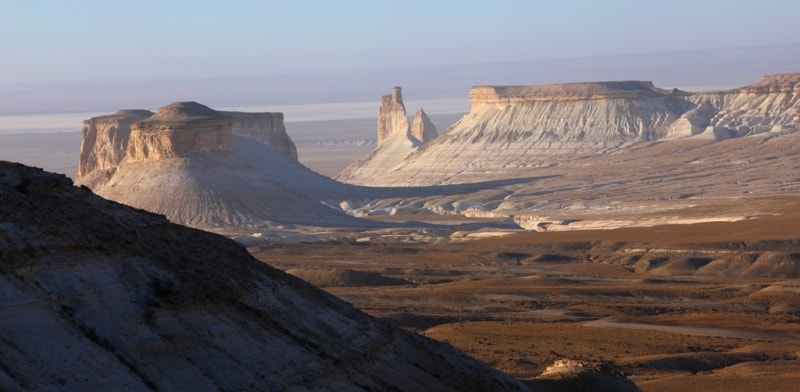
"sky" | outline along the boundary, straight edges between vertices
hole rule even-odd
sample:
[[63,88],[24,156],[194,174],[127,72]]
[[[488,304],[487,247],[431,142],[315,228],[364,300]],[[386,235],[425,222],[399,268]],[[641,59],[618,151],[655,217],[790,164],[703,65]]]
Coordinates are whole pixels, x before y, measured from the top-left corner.
[[[150,104],[155,96],[167,99],[229,97],[217,103],[233,105],[334,100],[364,99],[404,82],[430,96],[453,94],[448,88],[465,95],[464,85],[511,81],[526,84],[581,80],[591,77],[617,77],[614,71],[622,68],[639,78],[638,69],[626,64],[626,56],[665,56],[649,60],[658,63],[677,54],[694,53],[695,61],[704,61],[711,71],[716,67],[703,58],[719,51],[736,63],[737,48],[771,48],[767,65],[751,64],[751,73],[785,72],[800,55],[800,1],[794,0],[678,0],[664,1],[624,0],[588,1],[484,0],[412,0],[400,1],[366,0],[221,1],[193,0],[124,1],[54,0],[20,1],[3,0],[0,16],[0,114],[28,112],[37,103],[51,110],[81,110],[114,104]],[[596,72],[586,59],[594,59],[609,72]],[[676,64],[688,75],[694,62]],[[667,83],[681,83],[678,77],[665,77]],[[452,79],[450,87],[432,88]]]

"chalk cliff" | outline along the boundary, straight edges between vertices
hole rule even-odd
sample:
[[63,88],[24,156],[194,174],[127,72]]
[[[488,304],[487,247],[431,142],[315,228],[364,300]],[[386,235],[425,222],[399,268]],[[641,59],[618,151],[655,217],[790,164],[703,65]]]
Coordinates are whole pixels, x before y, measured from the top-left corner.
[[284,118],[283,113],[271,113],[267,112],[259,113],[254,113],[227,111],[220,112],[232,118],[232,132],[235,134],[249,137],[267,144],[282,152],[296,161],[298,159],[296,146],[287,133],[284,124]]
[[151,116],[152,112],[145,110],[121,110],[113,114],[91,118],[84,121],[80,153],[77,171],[75,178],[79,179],[96,169],[106,169],[115,166],[124,159],[127,152],[127,146],[131,131],[131,124],[135,122]]
[[244,248],[224,237],[172,224],[162,217],[105,200],[82,188],[74,187],[67,177],[0,160],[0,266],[0,353],[0,391],[40,390],[125,391],[158,390],[227,391],[240,390],[303,390],[336,391],[384,390],[488,391],[525,390],[525,386],[450,346],[401,329],[364,314],[342,300],[253,258]]
[[[297,161],[297,148],[286,132],[282,113],[252,113],[216,111],[194,102],[177,102],[161,108],[156,114],[146,110],[122,110],[111,115],[101,116],[85,120],[77,172],[75,178],[79,180],[96,169],[107,169],[115,166],[128,156],[132,160],[137,161],[178,156],[197,150],[222,148],[231,149],[230,133],[249,137],[272,147]],[[130,143],[129,138],[133,132],[134,140]]]
[[556,165],[561,157],[588,156],[613,152],[634,144],[648,141],[700,137],[718,140],[773,131],[791,130],[800,125],[800,96],[797,92],[800,74],[766,76],[758,83],[738,89],[694,94],[677,90],[656,88],[651,82],[635,81],[572,83],[541,86],[475,86],[470,92],[471,110],[442,134],[401,159],[393,159],[390,165],[384,164],[386,157],[379,149],[344,170],[337,178],[348,183],[368,185],[421,185],[477,181],[514,177],[517,173],[537,167]]
[[[294,144],[286,135],[281,116],[273,115],[220,112],[194,102],[177,102],[161,108],[154,115],[130,124],[130,134],[127,144],[114,147],[126,151],[124,158],[91,171],[76,181],[79,185],[85,185],[99,195],[122,203],[165,215],[174,222],[205,229],[228,227],[271,227],[276,224],[302,224],[326,226],[370,226],[370,222],[364,222],[323,204],[321,197],[334,197],[343,186],[313,172],[297,162]],[[245,135],[234,133],[234,128]]]
[[232,118],[195,102],[177,102],[160,108],[152,117],[131,124],[131,134],[127,147],[126,160],[130,162],[153,160],[160,160],[185,156],[192,152],[208,150],[232,150]]

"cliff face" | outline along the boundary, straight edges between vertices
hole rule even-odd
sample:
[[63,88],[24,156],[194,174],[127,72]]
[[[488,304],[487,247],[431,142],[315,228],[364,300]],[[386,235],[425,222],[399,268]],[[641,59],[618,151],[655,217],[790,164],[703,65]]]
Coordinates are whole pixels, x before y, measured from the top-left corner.
[[429,142],[439,135],[435,126],[421,107],[415,115],[411,126],[410,135],[422,144]]
[[381,97],[381,104],[378,115],[377,134],[377,142],[378,146],[382,145],[389,137],[400,134],[405,136],[409,131],[409,126],[408,119],[403,101],[400,87],[394,87],[389,95],[385,95]]
[[496,391],[525,389],[519,383],[443,343],[430,340],[374,319],[327,293],[252,258],[243,247],[223,237],[169,223],[164,217],[103,200],[85,189],[73,186],[67,177],[0,160],[0,266],[0,353],[0,390],[204,390],[314,390],[327,391],[383,390]]
[[131,131],[131,124],[154,114],[150,111],[144,110],[121,110],[111,115],[96,117],[84,121],[80,154],[76,176],[76,180],[81,178],[95,169],[105,169],[116,166],[126,155],[128,142]]
[[284,153],[295,161],[298,159],[296,146],[286,132],[283,113],[257,113],[235,112],[226,111],[221,113],[232,118],[232,132],[235,134],[249,137],[262,142]]
[[219,112],[194,102],[177,102],[159,109],[156,114],[146,110],[123,110],[111,115],[96,117],[85,121],[78,168],[75,179],[79,180],[96,169],[106,169],[114,167],[127,157],[132,161],[155,160],[182,156],[190,152],[213,149],[231,149],[231,134],[243,135],[268,145],[297,161],[297,151],[295,145],[286,132],[282,113]]
[[[129,205],[165,215],[174,222],[205,229],[228,227],[271,227],[276,224],[297,223],[319,226],[352,226],[367,227],[371,225],[323,204],[321,198],[336,195],[343,186],[312,172],[297,162],[294,145],[285,133],[280,115],[219,112],[194,102],[178,102],[159,109],[157,113],[130,125],[131,133],[128,139],[125,158],[105,167],[96,169],[81,177],[77,182],[88,187],[101,196]],[[274,147],[265,140],[283,146],[283,150]],[[234,129],[247,135],[235,134]]]
[[367,185],[419,185],[513,176],[515,171],[556,164],[559,156],[576,156],[608,153],[639,142],[690,137],[700,137],[718,140],[773,131],[790,130],[800,126],[800,94],[797,94],[800,74],[767,76],[755,85],[727,91],[692,94],[676,90],[658,89],[649,82],[634,81],[560,84],[543,86],[476,86],[470,92],[472,110],[435,139],[389,166],[372,165],[371,161],[381,159],[379,151],[349,167],[336,178],[348,182]]
[[131,134],[127,148],[126,159],[131,162],[168,159],[184,156],[188,153],[207,150],[232,150],[232,118],[224,115],[198,103],[190,102],[177,102],[161,108],[152,117],[131,124]]

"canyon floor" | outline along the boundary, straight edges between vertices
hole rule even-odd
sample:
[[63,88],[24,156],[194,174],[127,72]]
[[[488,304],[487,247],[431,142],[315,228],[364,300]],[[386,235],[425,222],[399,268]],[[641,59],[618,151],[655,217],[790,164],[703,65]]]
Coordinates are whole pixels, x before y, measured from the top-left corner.
[[[257,258],[303,278],[352,303],[371,314],[433,338],[447,342],[513,376],[529,381],[557,359],[569,358],[612,363],[646,391],[669,391],[790,390],[800,383],[800,375],[795,371],[800,362],[800,235],[800,198],[789,195],[749,199],[747,204],[761,210],[782,212],[745,221],[543,233],[531,232],[466,241],[443,240],[424,242],[387,240],[265,244],[249,248]],[[706,213],[713,215],[721,206],[711,206]],[[696,209],[690,213],[704,215],[704,211]]]

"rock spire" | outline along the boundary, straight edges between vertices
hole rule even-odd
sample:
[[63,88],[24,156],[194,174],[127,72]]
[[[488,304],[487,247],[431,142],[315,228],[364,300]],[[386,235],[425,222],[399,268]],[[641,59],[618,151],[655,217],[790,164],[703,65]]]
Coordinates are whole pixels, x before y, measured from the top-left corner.
[[423,144],[437,137],[438,135],[437,129],[425,112],[421,106],[420,108],[416,113],[411,128],[410,135],[418,141]]
[[409,131],[409,123],[402,97],[401,91],[401,87],[393,87],[391,94],[382,96],[381,99],[381,105],[379,109],[378,119],[377,142],[379,146],[387,139],[391,136],[397,134],[407,134]]

